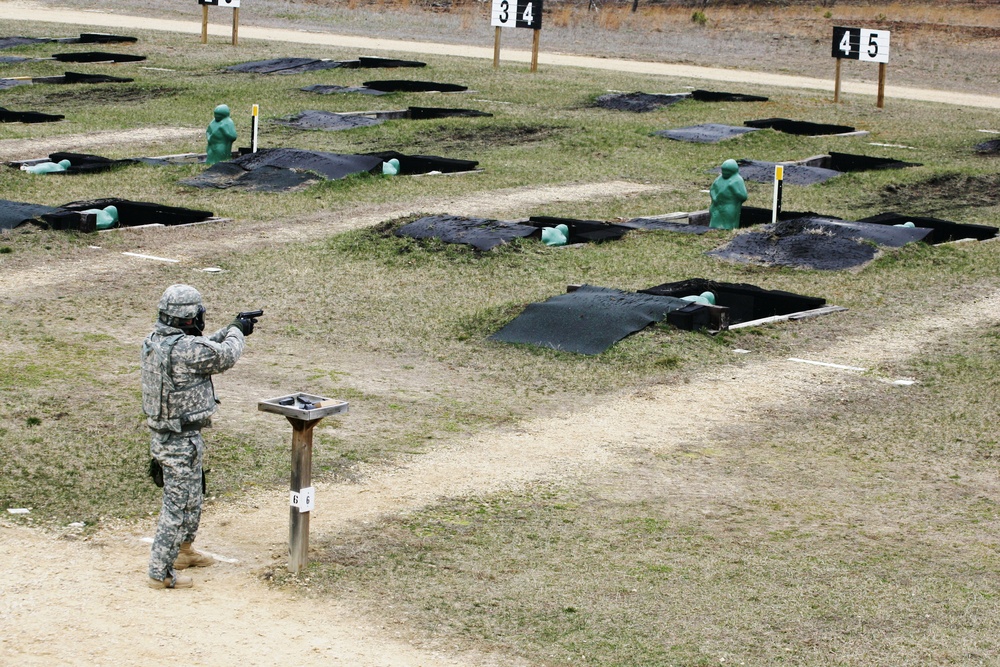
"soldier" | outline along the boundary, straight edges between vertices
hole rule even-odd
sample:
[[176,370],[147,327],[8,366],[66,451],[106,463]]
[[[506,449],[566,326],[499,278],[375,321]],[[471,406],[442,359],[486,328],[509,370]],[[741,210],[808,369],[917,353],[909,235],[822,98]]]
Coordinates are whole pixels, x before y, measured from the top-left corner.
[[203,336],[205,310],[200,293],[190,285],[176,284],[167,288],[160,299],[158,321],[142,345],[141,364],[143,407],[151,433],[151,456],[163,470],[163,500],[149,564],[149,587],[154,588],[187,588],[193,585],[192,578],[176,574],[176,570],[213,565],[214,558],[194,550],[192,546],[199,524],[203,498],[202,469],[204,445],[200,430],[210,425],[217,402],[211,376],[230,369],[241,356],[246,336],[253,332],[256,319],[239,319],[207,337]]

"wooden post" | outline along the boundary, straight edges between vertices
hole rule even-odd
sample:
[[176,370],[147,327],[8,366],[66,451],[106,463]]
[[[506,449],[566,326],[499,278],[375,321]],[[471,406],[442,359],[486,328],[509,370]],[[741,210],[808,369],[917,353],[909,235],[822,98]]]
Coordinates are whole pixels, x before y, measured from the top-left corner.
[[239,11],[239,7],[234,7],[233,10],[232,38],[232,45],[236,46],[238,43],[238,27]]
[[841,62],[842,62],[840,58],[836,58],[835,78],[834,103],[840,103],[841,79]]
[[877,108],[884,108],[885,87],[887,64],[885,63],[879,63],[879,74],[878,85],[877,104]]
[[501,27],[497,26],[495,30],[494,52],[493,65],[494,69],[498,69],[499,65],[500,55]]
[[208,38],[208,5],[202,5],[203,9],[202,24],[202,36],[201,41],[203,44],[207,44]]
[[[292,467],[290,483],[290,490],[295,493],[311,486],[311,472],[313,428],[321,419],[305,420],[290,416],[286,417],[293,427],[292,444]],[[308,559],[309,537],[309,512],[303,512],[297,507],[291,506],[290,511],[289,538],[289,572],[296,574],[307,566]]]
[[531,63],[530,72],[537,72],[539,43],[541,31],[538,29],[534,30]]

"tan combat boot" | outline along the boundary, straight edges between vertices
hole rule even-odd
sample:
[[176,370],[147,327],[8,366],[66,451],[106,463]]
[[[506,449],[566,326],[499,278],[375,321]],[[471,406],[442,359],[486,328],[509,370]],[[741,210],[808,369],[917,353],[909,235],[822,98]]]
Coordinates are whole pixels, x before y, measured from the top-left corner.
[[189,541],[188,543],[182,543],[178,555],[173,564],[174,569],[178,570],[185,569],[189,567],[207,567],[213,565],[216,561],[212,556],[194,550],[192,545]]
[[193,587],[193,581],[191,577],[176,574],[176,572],[173,572],[161,581],[150,577],[148,584],[150,588],[157,589],[190,588]]

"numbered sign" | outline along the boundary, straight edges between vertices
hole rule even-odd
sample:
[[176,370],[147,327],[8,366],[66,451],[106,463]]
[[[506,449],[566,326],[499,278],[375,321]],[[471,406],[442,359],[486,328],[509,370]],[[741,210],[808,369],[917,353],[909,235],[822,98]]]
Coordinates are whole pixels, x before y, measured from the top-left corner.
[[888,64],[890,47],[890,32],[886,30],[875,30],[859,28],[839,27],[833,27],[832,57],[842,59],[850,59]]
[[203,5],[216,6],[228,8],[236,8],[240,7],[240,0],[198,0],[198,5]]
[[541,30],[542,16],[542,0],[519,0],[517,4],[517,10],[516,27],[537,30]]
[[491,15],[491,26],[496,27],[513,27],[516,13],[516,0],[514,7],[511,7],[511,2],[508,0],[493,0]]
[[297,491],[290,491],[290,505],[298,509],[302,513],[307,513],[314,509],[315,487],[308,487]]
[[491,15],[491,27],[510,27],[527,28],[537,30],[541,30],[542,6],[542,0],[493,0]]

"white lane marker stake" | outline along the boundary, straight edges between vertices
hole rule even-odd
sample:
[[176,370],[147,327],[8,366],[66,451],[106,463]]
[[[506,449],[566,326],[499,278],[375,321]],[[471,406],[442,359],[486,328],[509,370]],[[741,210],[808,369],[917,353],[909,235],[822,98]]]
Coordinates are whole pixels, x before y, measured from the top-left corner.
[[853,371],[863,372],[868,370],[864,368],[844,365],[824,362],[815,361],[797,358],[789,358],[788,361],[808,364]]

